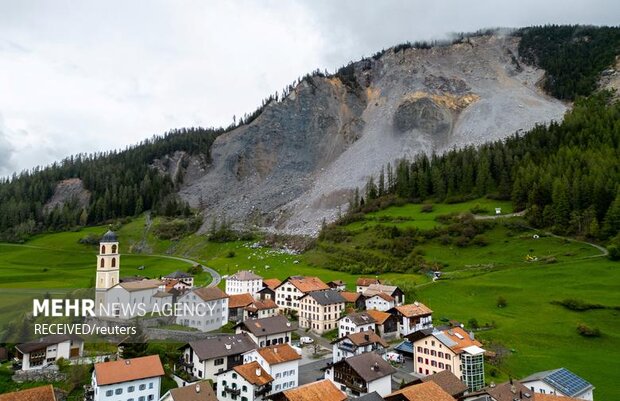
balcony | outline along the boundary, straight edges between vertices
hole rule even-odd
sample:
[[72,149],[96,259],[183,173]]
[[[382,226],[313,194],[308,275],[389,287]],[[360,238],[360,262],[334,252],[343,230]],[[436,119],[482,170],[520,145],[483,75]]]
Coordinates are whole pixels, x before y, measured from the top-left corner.
[[239,396],[241,392],[241,389],[237,388],[233,388],[228,386],[225,386],[224,391],[230,394],[235,397]]
[[272,384],[268,383],[270,384],[267,384],[254,391],[254,393],[255,397],[259,397],[266,394],[270,393],[272,389]]
[[345,343],[341,343],[339,344],[338,345],[338,349],[342,350],[342,351],[350,353],[354,353],[357,349],[357,347],[356,346]]

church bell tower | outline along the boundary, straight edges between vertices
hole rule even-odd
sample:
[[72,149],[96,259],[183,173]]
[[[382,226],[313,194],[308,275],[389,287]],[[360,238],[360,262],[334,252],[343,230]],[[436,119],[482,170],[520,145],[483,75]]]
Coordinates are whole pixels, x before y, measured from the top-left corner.
[[95,285],[96,291],[96,298],[95,303],[97,306],[105,302],[106,292],[119,282],[120,259],[119,248],[119,244],[115,233],[110,230],[102,237],[99,246],[99,253],[97,257],[97,262],[96,281]]

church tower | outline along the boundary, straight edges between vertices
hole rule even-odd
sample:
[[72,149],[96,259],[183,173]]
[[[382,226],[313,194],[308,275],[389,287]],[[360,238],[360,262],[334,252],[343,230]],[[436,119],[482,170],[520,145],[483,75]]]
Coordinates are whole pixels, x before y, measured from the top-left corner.
[[105,302],[106,294],[107,290],[115,285],[119,283],[120,258],[119,249],[119,245],[116,234],[111,231],[107,231],[101,239],[99,246],[99,253],[97,257],[96,286],[96,298],[95,303],[97,306]]

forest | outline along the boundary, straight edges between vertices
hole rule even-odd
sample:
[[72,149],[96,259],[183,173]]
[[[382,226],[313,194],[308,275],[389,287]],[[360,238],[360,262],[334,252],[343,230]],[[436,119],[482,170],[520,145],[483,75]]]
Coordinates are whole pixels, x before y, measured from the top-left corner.
[[548,126],[537,126],[525,135],[516,134],[506,140],[489,143],[478,148],[470,147],[451,151],[441,155],[419,155],[413,160],[401,160],[394,166],[388,164],[376,178],[370,178],[362,195],[358,191],[352,201],[348,220],[356,213],[373,211],[391,202],[384,201],[391,196],[413,202],[422,202],[429,199],[439,202],[452,203],[486,196],[497,199],[511,200],[516,210],[527,210],[527,219],[533,227],[549,227],[556,233],[589,237],[593,239],[607,240],[617,235],[620,230],[620,102],[610,103],[611,95],[605,91],[586,98],[579,98],[562,123],[553,123]]

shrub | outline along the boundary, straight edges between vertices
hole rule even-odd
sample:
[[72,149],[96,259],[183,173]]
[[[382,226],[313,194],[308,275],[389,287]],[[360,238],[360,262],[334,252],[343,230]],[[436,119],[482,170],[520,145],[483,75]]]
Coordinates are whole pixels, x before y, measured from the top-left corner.
[[620,260],[620,248],[616,245],[611,245],[607,247],[608,254],[608,258],[613,261],[617,261]]
[[236,255],[235,251],[231,250],[230,249],[227,253],[226,257],[229,258],[234,258]]
[[503,308],[507,306],[507,301],[503,296],[499,296],[496,303],[498,308]]
[[488,209],[487,209],[483,207],[479,204],[477,204],[469,210],[473,214],[483,214],[488,212]]
[[582,323],[577,326],[577,331],[581,336],[588,337],[600,337],[601,335],[601,331],[597,328],[592,328]]
[[570,310],[580,312],[595,309],[605,309],[605,305],[595,304],[589,304],[584,301],[576,299],[568,298],[570,299],[565,299],[561,301],[552,301],[551,303],[556,305],[560,305]]
[[477,235],[473,238],[472,243],[478,246],[487,246],[489,243],[489,241],[485,236],[481,235]]
[[421,206],[421,212],[424,213],[430,213],[432,212],[434,208],[433,204],[425,204]]
[[479,324],[477,320],[478,319],[472,318],[468,320],[468,327],[472,329],[477,329],[479,328]]
[[465,236],[460,236],[455,239],[455,244],[459,247],[466,247],[469,243],[469,239]]

